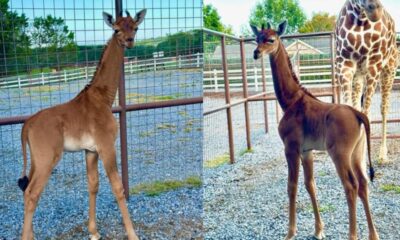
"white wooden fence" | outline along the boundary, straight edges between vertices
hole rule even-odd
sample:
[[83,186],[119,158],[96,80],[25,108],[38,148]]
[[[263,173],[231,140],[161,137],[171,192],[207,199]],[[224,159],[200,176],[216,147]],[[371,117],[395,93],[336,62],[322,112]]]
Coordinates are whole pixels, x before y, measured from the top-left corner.
[[[21,75],[3,78],[0,78],[0,88],[18,88],[42,85],[54,83],[67,82],[86,79],[87,80],[92,77],[96,69],[96,66],[88,66],[86,67],[76,68],[68,70],[57,71],[57,72],[33,74],[29,75]],[[193,68],[201,68],[203,63],[203,53],[194,53],[196,54],[185,55],[174,57],[155,58],[142,60],[138,60],[133,58],[125,62],[125,74],[134,74],[142,72],[157,71],[176,69]]]
[[[331,86],[332,78],[331,65],[298,66],[294,65],[296,74],[299,76],[300,81],[303,85],[324,87]],[[223,70],[219,69],[220,70],[214,69],[213,70],[203,71],[203,87],[204,91],[224,91],[224,83]],[[262,82],[261,67],[257,66],[246,68],[247,72],[248,87],[258,91],[262,89]],[[231,89],[242,89],[242,72],[241,67],[237,69],[229,69],[229,80]],[[267,83],[267,86],[272,86],[272,77],[270,68],[266,68],[265,71]],[[312,80],[301,80],[302,77],[312,77]],[[400,67],[397,70],[397,75],[396,79],[399,79],[400,73]]]

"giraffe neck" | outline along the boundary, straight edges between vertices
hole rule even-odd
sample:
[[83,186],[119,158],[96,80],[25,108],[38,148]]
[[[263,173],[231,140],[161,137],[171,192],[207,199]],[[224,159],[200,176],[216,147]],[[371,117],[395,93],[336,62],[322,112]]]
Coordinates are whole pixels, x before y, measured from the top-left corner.
[[115,33],[111,39],[108,42],[104,49],[91,82],[89,83],[81,93],[83,93],[87,95],[91,95],[96,98],[96,101],[100,101],[106,104],[111,107],[114,101],[123,69],[124,53],[124,48],[119,45],[116,34]]
[[297,101],[304,92],[300,86],[299,81],[292,68],[291,62],[285,49],[282,42],[279,40],[279,46],[276,52],[269,54],[270,62],[273,80],[275,93],[279,103],[284,112],[289,106],[290,106]]

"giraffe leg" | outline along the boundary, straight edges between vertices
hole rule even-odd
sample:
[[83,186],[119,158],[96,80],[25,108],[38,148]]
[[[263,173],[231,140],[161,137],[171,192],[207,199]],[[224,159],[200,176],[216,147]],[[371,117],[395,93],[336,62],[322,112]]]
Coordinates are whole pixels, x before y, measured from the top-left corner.
[[361,136],[361,137],[353,153],[352,160],[353,167],[355,175],[359,183],[358,194],[362,202],[364,208],[368,226],[369,232],[369,240],[379,240],[379,237],[373,222],[369,204],[368,195],[368,181],[366,175],[366,162],[364,158],[365,154],[364,155],[365,143],[365,132]]
[[352,105],[352,90],[353,80],[355,73],[356,67],[353,63],[349,61],[345,61],[345,62],[340,69],[340,66],[337,70],[338,80],[342,89],[343,95],[344,104],[351,105]]
[[288,183],[287,188],[289,199],[289,226],[287,235],[285,240],[290,240],[294,239],[297,231],[296,222],[296,199],[298,182],[299,170],[300,160],[300,156],[296,147],[292,145],[287,147],[285,143],[285,154],[288,165]]
[[381,104],[382,126],[382,140],[380,148],[379,159],[379,163],[384,163],[388,161],[387,154],[387,141],[386,143],[387,135],[387,115],[389,110],[390,102],[390,96],[394,79],[394,74],[390,72],[388,71],[390,70],[384,70],[381,79],[381,99],[382,97]]
[[85,152],[86,156],[87,177],[88,181],[89,201],[89,214],[88,229],[91,234],[90,240],[97,240],[101,238],[101,237],[97,230],[96,223],[96,197],[98,190],[99,185],[98,168],[98,154],[93,152],[87,151]]
[[62,148],[58,147],[53,147],[49,144],[48,146],[45,141],[42,142],[34,142],[30,144],[31,152],[31,159],[33,168],[31,168],[30,175],[29,183],[24,193],[24,221],[22,235],[21,240],[30,240],[34,239],[33,226],[32,222],[34,213],[38,203],[40,197],[47,183],[53,169],[60,159],[62,154]]
[[360,74],[356,74],[353,81],[352,96],[352,106],[358,110],[360,111],[361,109],[361,97],[363,90],[364,82],[364,78]]
[[113,141],[107,145],[103,145],[100,147],[99,154],[102,160],[114,194],[120,209],[123,220],[128,237],[129,240],[137,240],[139,239],[134,230],[132,222],[130,218],[124,194],[124,190],[121,179],[119,176],[116,161],[116,152]]
[[312,151],[308,151],[308,152],[302,154],[302,162],[304,173],[304,179],[306,188],[310,196],[313,208],[314,215],[315,219],[315,229],[314,238],[318,239],[322,239],[326,237],[323,231],[324,225],[321,219],[318,207],[318,204],[316,196],[316,189],[314,177],[313,172],[313,156]]
[[350,164],[350,156],[343,148],[342,151],[335,151],[337,152],[328,151],[333,160],[338,174],[340,178],[345,191],[348,206],[349,214],[349,240],[357,240],[356,214],[356,204],[358,188],[358,182],[356,177]]

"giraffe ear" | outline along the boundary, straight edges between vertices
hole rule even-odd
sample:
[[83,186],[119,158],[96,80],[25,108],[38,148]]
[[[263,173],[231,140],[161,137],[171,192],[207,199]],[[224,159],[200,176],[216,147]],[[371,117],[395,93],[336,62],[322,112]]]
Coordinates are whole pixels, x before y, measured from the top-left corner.
[[267,29],[271,29],[271,23],[269,22],[267,22]]
[[147,11],[147,9],[144,9],[136,13],[135,18],[134,16],[134,20],[138,26],[142,21],[143,21]]
[[282,36],[280,35],[284,34],[285,31],[287,26],[287,20],[285,20],[281,23],[280,23],[278,28],[277,32],[276,32],[278,36]]
[[104,12],[103,13],[103,18],[105,22],[109,27],[113,28],[114,23],[115,21],[112,16],[111,14]]
[[258,36],[259,32],[256,26],[252,25],[250,25],[250,26],[252,30],[254,35],[257,36]]

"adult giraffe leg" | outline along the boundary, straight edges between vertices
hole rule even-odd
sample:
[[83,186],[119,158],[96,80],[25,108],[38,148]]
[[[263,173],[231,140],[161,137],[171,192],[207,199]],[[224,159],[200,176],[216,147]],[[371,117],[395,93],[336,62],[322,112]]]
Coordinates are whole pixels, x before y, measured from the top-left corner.
[[361,99],[364,88],[364,78],[362,75],[358,74],[354,76],[352,91],[352,106],[358,110],[359,111],[361,111],[362,106],[361,105]]
[[380,148],[379,159],[379,163],[384,163],[388,161],[387,154],[387,115],[389,111],[390,101],[390,97],[393,84],[395,75],[396,74],[389,71],[391,70],[385,69],[382,74],[381,79],[381,105],[382,127],[382,140]]
[[318,207],[318,204],[316,196],[316,186],[314,178],[313,169],[313,155],[312,151],[308,151],[308,152],[302,154],[302,162],[304,173],[304,179],[306,188],[310,196],[313,208],[314,215],[315,219],[315,230],[314,237],[317,239],[321,239],[325,238],[324,232],[323,231],[324,225],[321,219]]
[[343,93],[343,97],[344,103],[351,106],[352,104],[353,81],[356,69],[356,66],[349,61],[345,61],[345,62],[341,68],[339,67],[337,71],[338,71],[338,81],[340,84]]
[[94,152],[86,151],[86,159],[87,177],[88,181],[89,201],[89,214],[88,229],[91,234],[90,240],[97,240],[101,238],[101,237],[97,230],[96,223],[96,196],[98,192],[99,183],[98,168],[98,154]]
[[285,154],[288,165],[288,183],[287,188],[289,199],[289,222],[288,233],[285,239],[288,240],[294,239],[297,231],[296,220],[296,202],[297,190],[299,171],[300,160],[300,156],[298,151],[298,147],[290,145],[285,144]]

